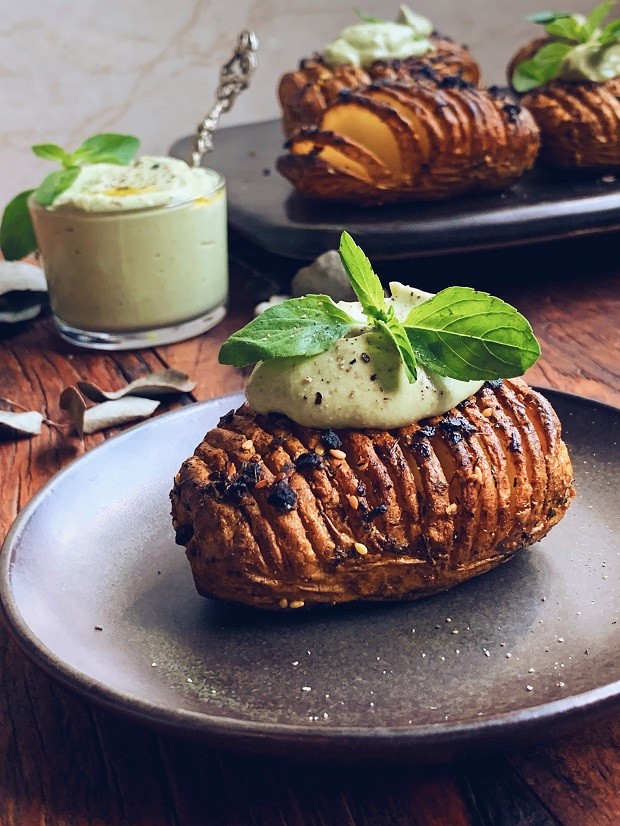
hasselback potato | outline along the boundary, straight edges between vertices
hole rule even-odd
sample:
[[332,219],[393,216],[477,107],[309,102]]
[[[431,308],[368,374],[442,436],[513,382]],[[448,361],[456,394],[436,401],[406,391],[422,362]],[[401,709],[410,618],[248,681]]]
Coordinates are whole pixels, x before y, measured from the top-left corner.
[[344,90],[361,92],[377,80],[405,81],[418,75],[421,71],[430,68],[440,77],[457,75],[477,85],[480,79],[480,69],[467,49],[440,35],[435,34],[429,37],[434,49],[427,55],[412,57],[401,60],[378,60],[365,69],[349,65],[328,66],[319,55],[301,61],[298,69],[284,74],[279,80],[278,95],[282,110],[282,123],[285,136],[290,137],[301,128],[318,125],[325,108],[336,101],[339,93]]
[[447,413],[397,430],[320,431],[304,428],[279,415],[257,415],[246,405],[224,417],[179,469],[171,495],[173,523],[179,544],[185,545],[197,589],[202,595],[267,608],[288,608],[363,600],[398,600],[419,598],[445,589],[488,570],[544,536],[562,517],[572,496],[572,469],[557,417],[548,402],[519,379],[486,383],[480,391]]
[[[540,130],[541,142],[541,160],[553,166],[570,169],[581,168],[612,168],[620,166],[620,76],[603,82],[554,80],[528,92],[521,97],[521,102],[532,114]],[[517,65],[530,58],[550,40],[540,38],[521,48],[511,60],[507,72],[510,82]]]
[[530,114],[499,92],[480,89],[456,76],[439,77],[429,70],[414,81],[404,82],[381,81],[373,84],[362,93],[344,93],[322,113],[319,129],[302,129],[285,144],[288,153],[278,158],[277,168],[301,193],[309,197],[362,204],[379,204],[403,200],[444,199],[475,190],[501,190],[513,183],[534,163],[539,147],[538,129]]

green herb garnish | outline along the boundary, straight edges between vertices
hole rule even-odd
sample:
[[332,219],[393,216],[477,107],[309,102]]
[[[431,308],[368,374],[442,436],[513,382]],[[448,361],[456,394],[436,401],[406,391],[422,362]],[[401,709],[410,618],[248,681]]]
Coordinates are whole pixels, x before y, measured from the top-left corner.
[[368,15],[364,13],[358,8],[354,8],[355,14],[364,22],[374,24],[380,24],[388,22],[387,20]]
[[271,308],[226,340],[219,353],[219,363],[242,367],[276,358],[313,356],[325,351],[354,328],[375,332],[393,347],[395,357],[401,358],[410,384],[416,381],[416,362],[441,375],[465,381],[508,378],[520,375],[536,361],[540,354],[540,347],[527,320],[515,309],[500,299],[468,287],[451,287],[413,308],[402,322],[396,318],[393,307],[386,301],[383,288],[368,259],[347,232],[342,232],[339,253],[367,320],[365,325],[352,318],[325,295],[312,295],[290,300]]
[[40,144],[32,147],[34,154],[41,158],[59,163],[62,168],[49,174],[36,190],[28,190],[15,196],[5,209],[0,226],[0,249],[6,260],[15,260],[25,257],[34,251],[37,246],[35,235],[28,207],[28,200],[31,195],[42,206],[50,206],[60,194],[70,187],[77,177],[83,164],[109,163],[123,165],[129,163],[136,155],[140,142],[134,136],[108,133],[93,136],[84,141],[75,152],[69,153],[56,144]]
[[552,41],[544,45],[530,58],[517,65],[510,80],[516,92],[524,93],[545,84],[558,76],[569,53],[577,46],[588,43],[602,50],[620,41],[620,20],[614,20],[601,29],[601,25],[615,4],[615,0],[608,0],[594,8],[586,18],[565,12],[542,12],[528,16],[528,21],[542,25]]

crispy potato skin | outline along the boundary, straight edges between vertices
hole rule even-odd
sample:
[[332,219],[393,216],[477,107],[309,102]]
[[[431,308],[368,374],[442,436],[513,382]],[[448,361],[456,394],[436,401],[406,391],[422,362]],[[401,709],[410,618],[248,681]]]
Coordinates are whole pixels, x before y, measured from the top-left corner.
[[[602,169],[616,168],[620,166],[620,77],[601,83],[554,80],[521,96],[521,102],[532,114],[540,130],[542,144],[540,159],[551,166],[569,169],[589,168]],[[543,37],[522,47],[514,56],[508,65],[507,72],[509,83],[517,65],[532,56],[548,41]]]
[[320,56],[302,60],[297,71],[285,73],[280,79],[278,86],[278,97],[281,105],[283,132],[290,138],[298,129],[318,125],[325,108],[336,101],[341,90],[361,91],[376,80],[406,80],[416,75],[422,70],[431,67],[439,76],[459,74],[466,80],[476,84],[480,82],[480,69],[467,49],[440,35],[435,34],[431,38],[435,50],[428,55],[401,60],[377,61],[366,70],[349,65],[330,67],[323,62]]
[[[431,72],[414,80],[376,82],[364,91],[342,94],[323,111],[318,133],[322,138],[313,143],[311,130],[303,130],[305,152],[295,151],[278,159],[277,169],[306,197],[365,205],[378,205],[391,202],[446,199],[474,191],[492,191],[506,189],[533,166],[539,150],[539,130],[531,114],[501,93],[481,89],[455,76],[437,77]],[[329,161],[325,149],[329,142],[328,133],[334,142],[345,139],[372,152],[386,169],[380,175],[369,167],[361,174],[343,175],[342,165],[332,152]],[[312,155],[322,163],[307,160]],[[296,135],[286,146],[298,140]]]
[[[489,384],[449,413],[394,431],[338,431],[341,447],[331,452],[320,431],[299,427],[283,416],[258,416],[246,405],[223,418],[179,469],[171,494],[173,523],[178,543],[185,546],[197,589],[204,596],[271,609],[366,600],[412,600],[438,592],[492,569],[521,549],[541,539],[563,516],[574,493],[572,468],[556,415],[547,401],[519,379]],[[282,501],[274,505],[273,492],[278,484],[294,495],[288,511]]]

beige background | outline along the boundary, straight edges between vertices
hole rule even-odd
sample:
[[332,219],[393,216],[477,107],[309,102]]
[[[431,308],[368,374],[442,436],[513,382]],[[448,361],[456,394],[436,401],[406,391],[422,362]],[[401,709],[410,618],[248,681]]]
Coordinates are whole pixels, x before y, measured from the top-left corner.
[[[398,4],[367,0],[170,0],[0,0],[0,204],[4,204],[16,192],[37,184],[51,165],[32,156],[28,147],[35,142],[57,142],[72,149],[84,138],[99,131],[126,131],[140,136],[144,152],[165,153],[175,138],[191,132],[211,103],[217,79],[217,67],[228,57],[240,29],[251,26],[260,38],[259,67],[254,82],[222,125],[266,119],[278,114],[274,90],[279,74],[335,36],[343,26],[355,20],[351,7],[360,5],[367,13],[393,18]],[[524,22],[525,13],[557,4],[539,0],[420,0],[410,5],[431,18],[438,29],[468,44],[481,64],[486,83],[501,82],[507,58],[520,43],[536,34],[537,28]],[[569,11],[585,8],[578,0],[561,0],[558,5]]]

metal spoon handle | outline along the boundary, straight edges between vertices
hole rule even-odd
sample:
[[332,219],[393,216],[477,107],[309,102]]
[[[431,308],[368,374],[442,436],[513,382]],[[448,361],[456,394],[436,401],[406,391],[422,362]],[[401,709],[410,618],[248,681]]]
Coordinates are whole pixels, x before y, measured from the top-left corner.
[[257,64],[256,52],[258,48],[258,39],[254,31],[248,30],[240,33],[233,56],[220,69],[219,83],[216,94],[216,102],[199,125],[196,133],[188,162],[193,167],[200,167],[203,155],[213,150],[213,135],[218,126],[221,115],[230,110],[240,93],[249,86]]

